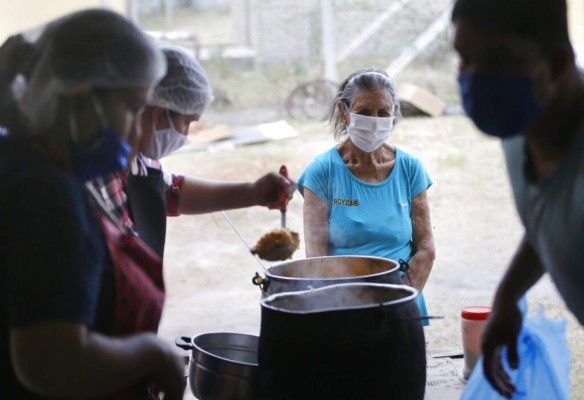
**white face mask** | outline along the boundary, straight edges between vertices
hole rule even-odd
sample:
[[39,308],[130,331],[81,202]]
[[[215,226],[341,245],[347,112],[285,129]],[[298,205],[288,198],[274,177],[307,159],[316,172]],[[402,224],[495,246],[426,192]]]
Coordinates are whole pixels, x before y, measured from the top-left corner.
[[169,124],[169,128],[163,129],[156,129],[153,121],[152,132],[149,144],[143,153],[146,156],[153,159],[159,159],[173,152],[183,146],[187,138],[187,134],[181,134],[175,127],[167,109],[167,116]]
[[350,123],[347,129],[349,137],[354,145],[365,152],[372,152],[378,149],[388,138],[394,122],[395,117],[375,117],[365,116],[358,114],[350,113]]

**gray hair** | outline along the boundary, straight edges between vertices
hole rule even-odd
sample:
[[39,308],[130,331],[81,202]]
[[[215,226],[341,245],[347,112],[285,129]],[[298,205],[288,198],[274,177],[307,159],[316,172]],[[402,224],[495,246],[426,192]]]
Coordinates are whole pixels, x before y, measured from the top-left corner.
[[335,97],[330,111],[329,124],[334,137],[339,142],[346,133],[346,126],[341,120],[337,105],[341,102],[349,111],[352,103],[354,94],[356,90],[363,90],[367,91],[380,90],[385,90],[389,95],[394,106],[394,115],[396,124],[401,118],[401,113],[399,103],[396,96],[395,88],[391,79],[385,70],[373,67],[361,69],[349,75],[339,87],[339,89]]

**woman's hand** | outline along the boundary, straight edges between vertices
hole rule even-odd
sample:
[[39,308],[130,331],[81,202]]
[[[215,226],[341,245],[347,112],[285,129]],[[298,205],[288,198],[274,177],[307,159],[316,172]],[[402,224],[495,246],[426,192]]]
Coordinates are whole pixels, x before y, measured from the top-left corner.
[[483,354],[483,366],[486,378],[499,393],[509,398],[513,395],[515,389],[502,365],[501,356],[503,348],[507,345],[507,357],[510,367],[514,369],[518,367],[517,342],[522,325],[523,317],[518,305],[519,299],[541,278],[545,271],[537,255],[525,235],[512,260],[510,265],[498,287],[495,297],[493,309],[484,332],[482,348]]
[[185,366],[183,358],[179,356],[169,344],[157,339],[154,345],[160,349],[158,351],[161,358],[160,363],[157,363],[157,369],[154,373],[152,379],[157,387],[164,395],[164,400],[179,400],[183,399],[186,382],[184,374],[184,368]]
[[278,173],[271,172],[262,176],[253,183],[255,203],[261,206],[266,206],[271,209],[279,208],[278,200],[280,191],[283,191],[287,194],[288,200],[292,199],[294,192],[298,189],[298,185],[292,180]]
[[495,305],[492,311],[483,335],[482,351],[484,356],[483,361],[483,365],[485,376],[497,392],[506,397],[511,398],[515,392],[515,388],[503,366],[502,359],[502,352],[504,347],[507,346],[507,359],[510,367],[514,369],[518,367],[519,361],[517,351],[517,341],[522,325],[522,314],[517,305],[512,302],[508,304]]

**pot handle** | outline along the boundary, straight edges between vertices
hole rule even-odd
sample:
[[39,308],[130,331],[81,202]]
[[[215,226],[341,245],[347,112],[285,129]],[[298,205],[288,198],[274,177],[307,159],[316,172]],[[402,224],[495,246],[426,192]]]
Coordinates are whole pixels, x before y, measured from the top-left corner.
[[399,269],[402,273],[402,282],[403,280],[403,276],[405,275],[409,281],[410,286],[412,282],[408,271],[409,271],[410,267],[407,261],[403,260],[404,259],[399,259]]
[[384,316],[386,320],[390,320],[394,321],[403,322],[418,321],[434,319],[435,320],[442,319],[446,318],[444,316],[440,315],[425,315],[416,317],[412,317],[402,318],[391,317],[387,315],[387,311],[383,308],[381,308],[383,315]]
[[260,289],[265,296],[268,296],[267,290],[268,290],[270,283],[270,279],[265,277],[261,277],[257,271],[254,276],[252,278],[252,283],[260,288]]
[[180,348],[186,350],[192,350],[193,346],[191,342],[191,337],[189,336],[177,336],[175,340],[175,345]]
[[446,317],[439,315],[427,315],[423,316],[410,318],[401,318],[398,320],[403,321],[415,321],[429,319],[443,319]]

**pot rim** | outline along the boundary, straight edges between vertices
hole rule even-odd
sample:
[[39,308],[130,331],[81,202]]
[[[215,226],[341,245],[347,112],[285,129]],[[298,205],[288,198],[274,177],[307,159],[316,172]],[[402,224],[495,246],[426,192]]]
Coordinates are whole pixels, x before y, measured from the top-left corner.
[[[290,314],[311,314],[324,313],[334,311],[339,311],[358,310],[374,308],[382,306],[392,306],[401,304],[410,301],[418,296],[419,292],[415,288],[405,285],[387,284],[360,282],[354,283],[343,283],[325,286],[317,288],[300,291],[276,293],[269,296],[261,300],[261,307],[280,312],[284,311]],[[371,303],[366,305],[352,306],[346,306],[341,309],[335,308],[325,308],[314,310],[283,310],[282,308],[273,306],[266,303],[280,297],[290,297],[294,296],[298,297],[308,293],[313,293],[319,291],[325,291],[340,287],[358,287],[356,286],[369,287],[374,287],[398,289],[402,290],[409,291],[409,295],[403,298],[382,303]]]
[[[399,263],[392,259],[377,256],[355,255],[334,255],[332,256],[326,256],[310,257],[302,259],[297,259],[284,261],[271,265],[265,269],[264,273],[270,279],[286,281],[292,281],[296,282],[301,281],[312,281],[316,280],[323,281],[347,281],[354,280],[358,278],[375,277],[387,274],[392,272],[399,271],[400,267]],[[388,261],[394,265],[394,267],[385,271],[364,275],[357,276],[337,277],[330,278],[322,277],[317,278],[311,277],[307,278],[301,277],[291,277],[279,275],[275,275],[269,271],[271,270],[288,264],[292,264],[304,261],[305,260],[334,259],[336,258],[341,258],[346,259],[351,258],[360,259],[373,259],[386,262]]]
[[236,332],[225,332],[221,331],[219,332],[208,332],[200,333],[196,335],[192,336],[191,340],[193,357],[195,352],[199,352],[204,354],[215,359],[231,363],[237,365],[253,367],[258,367],[259,363],[250,363],[242,361],[236,360],[231,359],[220,356],[207,350],[196,344],[196,339],[200,339],[202,337],[221,334],[222,335],[231,335],[244,336],[257,339],[259,342],[259,336],[251,334],[242,333]]

